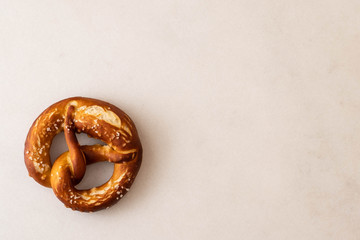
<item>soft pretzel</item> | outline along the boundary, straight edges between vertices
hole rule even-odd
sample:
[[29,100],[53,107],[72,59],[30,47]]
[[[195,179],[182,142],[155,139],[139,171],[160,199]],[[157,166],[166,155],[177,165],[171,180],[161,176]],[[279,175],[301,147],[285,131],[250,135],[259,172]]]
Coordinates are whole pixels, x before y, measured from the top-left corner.
[[[58,199],[63,202],[65,206],[79,211],[90,212],[107,208],[122,198],[129,190],[140,168],[142,156],[142,148],[137,131],[133,122],[123,111],[111,104],[95,99],[79,97],[74,97],[57,102],[46,109],[33,123],[26,138],[24,154],[25,162],[30,176],[43,186],[51,187]],[[74,187],[79,183],[85,174],[86,164],[107,161],[115,163],[112,177],[103,185],[86,190],[79,190]],[[65,137],[69,150],[58,157],[52,166],[50,160],[50,146],[55,135],[64,130]],[[75,132],[83,132],[94,138],[102,140],[106,145],[79,146]]]

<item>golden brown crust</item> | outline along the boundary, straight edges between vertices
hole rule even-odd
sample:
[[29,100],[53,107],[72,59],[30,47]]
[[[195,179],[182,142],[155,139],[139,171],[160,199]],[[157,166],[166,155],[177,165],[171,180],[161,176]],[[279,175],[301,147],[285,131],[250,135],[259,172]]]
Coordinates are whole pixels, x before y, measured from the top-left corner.
[[[108,207],[122,198],[130,188],[140,168],[142,156],[142,149],[138,133],[132,120],[121,110],[113,105],[100,100],[80,97],[75,97],[62,100],[52,105],[43,112],[33,123],[26,138],[24,154],[25,162],[30,176],[43,186],[52,187],[55,194],[66,206],[76,210],[88,212],[95,211]],[[114,162],[114,171],[110,180],[101,186],[86,190],[78,190],[74,187],[81,179],[85,172],[86,165],[100,161],[107,161]],[[54,136],[61,131],[65,131],[65,137],[70,151],[63,153],[51,166],[49,150]],[[101,140],[108,145],[79,146],[74,131],[86,133],[90,136]]]

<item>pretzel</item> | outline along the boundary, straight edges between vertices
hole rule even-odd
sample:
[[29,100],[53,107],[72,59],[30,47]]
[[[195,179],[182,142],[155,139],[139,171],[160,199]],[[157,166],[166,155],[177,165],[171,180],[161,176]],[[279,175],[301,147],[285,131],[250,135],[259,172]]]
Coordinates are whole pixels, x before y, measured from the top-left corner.
[[[124,196],[129,190],[140,168],[142,156],[142,148],[137,131],[133,122],[123,111],[111,104],[95,99],[79,97],[75,97],[62,100],[48,107],[33,123],[26,138],[24,154],[25,163],[30,176],[43,186],[52,188],[56,196],[66,207],[83,212],[91,212],[110,207]],[[114,169],[112,177],[103,185],[86,190],[79,190],[75,188],[84,176],[86,169],[86,165],[102,161],[108,161],[114,163]],[[58,157],[52,166],[50,159],[50,148],[53,138],[63,130],[69,150]],[[80,146],[74,132],[84,132],[89,136],[103,141],[106,145],[92,145]]]

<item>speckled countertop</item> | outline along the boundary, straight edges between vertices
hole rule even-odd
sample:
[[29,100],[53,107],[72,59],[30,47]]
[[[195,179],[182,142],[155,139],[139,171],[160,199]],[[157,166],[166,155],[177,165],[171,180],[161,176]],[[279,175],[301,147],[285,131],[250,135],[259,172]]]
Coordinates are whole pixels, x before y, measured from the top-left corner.
[[[0,239],[193,239],[310,240],[358,240],[360,236],[360,48],[360,1],[353,0],[306,1],[302,0],[216,1],[33,1],[3,0],[0,9],[0,133],[1,151],[0,186]],[[40,113],[53,102],[72,96],[86,96],[111,102],[128,113],[136,123],[144,150],[143,164],[131,190],[118,204],[108,210],[87,214],[67,210],[56,198],[51,190],[40,186],[28,176],[23,160],[24,141],[31,124]],[[89,168],[82,187],[91,187],[104,182],[111,174],[112,164]],[[61,134],[52,147],[53,158],[66,150]]]

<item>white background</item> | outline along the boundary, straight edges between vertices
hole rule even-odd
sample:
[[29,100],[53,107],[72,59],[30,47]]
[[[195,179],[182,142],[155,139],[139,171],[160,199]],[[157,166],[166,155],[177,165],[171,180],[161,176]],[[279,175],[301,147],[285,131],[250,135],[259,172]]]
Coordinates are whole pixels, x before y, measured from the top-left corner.
[[[0,4],[0,139],[1,143],[0,190],[0,239],[270,239],[348,239],[360,239],[360,31],[360,2],[356,0],[284,0],[232,1],[228,0],[110,1],[31,0],[27,1],[2,0]],[[28,176],[23,160],[24,141],[31,124],[44,109],[56,101],[73,96],[86,96],[104,100],[116,105],[128,113],[136,123],[144,149],[143,165],[131,190],[120,202],[108,210],[89,214],[71,211],[60,203],[51,190],[41,186]],[[111,164],[100,164],[89,169],[84,187],[103,183],[111,174]],[[51,152],[58,154],[66,150],[59,135]]]

